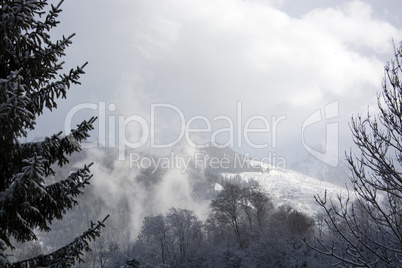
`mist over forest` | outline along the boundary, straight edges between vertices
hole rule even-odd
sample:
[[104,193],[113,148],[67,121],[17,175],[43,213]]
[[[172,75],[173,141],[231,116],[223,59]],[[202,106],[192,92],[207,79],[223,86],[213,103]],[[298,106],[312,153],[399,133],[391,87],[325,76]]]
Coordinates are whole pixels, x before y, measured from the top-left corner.
[[150,267],[402,267],[402,53],[402,21],[397,11],[401,9],[400,1],[342,0],[338,2],[270,0],[216,0],[116,1],[0,0],[0,268],[67,267],[135,268]]
[[[128,156],[125,161],[116,160],[117,150],[95,148],[74,154],[69,165],[58,169],[54,181],[63,177],[76,168],[92,160],[91,172],[96,178],[78,200],[78,205],[61,221],[55,221],[52,225],[52,233],[38,233],[39,241],[24,244],[14,252],[16,259],[30,258],[36,254],[45,254],[64,245],[89,227],[92,220],[110,216],[100,238],[92,243],[93,251],[85,254],[84,259],[87,263],[75,266],[115,267],[124,265],[128,259],[137,261],[143,265],[153,267],[164,265],[175,267],[203,267],[208,266],[219,267],[282,266],[306,265],[318,267],[329,264],[328,260],[319,256],[308,248],[302,239],[307,237],[312,238],[323,226],[317,227],[315,222],[322,215],[316,212],[318,207],[310,200],[310,209],[303,206],[304,198],[292,203],[303,190],[298,193],[293,190],[287,191],[286,186],[291,187],[292,181],[287,181],[285,176],[294,177],[302,183],[312,179],[300,173],[288,171],[262,163],[254,162],[228,148],[210,148],[198,151],[200,159],[207,159],[203,165],[190,163],[186,169],[171,162],[166,166],[161,165],[161,156],[130,151],[137,159],[154,159],[145,169],[132,164]],[[275,172],[279,172],[284,186],[276,186],[274,194],[279,193],[285,196],[272,196],[268,188],[252,177],[263,175],[266,181]],[[318,180],[314,180],[307,198],[312,198],[312,193],[325,189],[334,188],[332,194],[337,194],[341,187],[327,183],[320,189]],[[192,159],[193,148],[188,150],[186,156],[184,148],[176,148],[181,157]],[[208,161],[224,158],[229,159],[223,169]],[[235,229],[231,218],[225,213],[232,213],[237,217]],[[161,248],[159,239],[163,232],[166,240]],[[226,211],[226,206],[236,206],[235,212]],[[166,161],[175,160],[171,155],[166,155]],[[278,241],[267,246],[267,239]],[[160,166],[154,166],[159,162]]]

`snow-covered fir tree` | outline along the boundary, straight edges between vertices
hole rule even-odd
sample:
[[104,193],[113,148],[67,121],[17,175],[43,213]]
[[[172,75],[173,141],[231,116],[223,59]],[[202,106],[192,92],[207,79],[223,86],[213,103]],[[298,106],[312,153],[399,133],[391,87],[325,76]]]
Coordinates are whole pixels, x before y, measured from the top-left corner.
[[58,25],[57,17],[61,11],[60,5],[48,7],[47,1],[9,0],[0,0],[0,159],[0,267],[69,267],[77,261],[85,250],[89,250],[89,240],[99,236],[103,221],[93,224],[91,228],[69,244],[52,253],[11,264],[5,251],[13,249],[13,240],[23,243],[37,239],[34,230],[50,231],[50,224],[55,219],[61,219],[66,212],[76,204],[76,197],[81,194],[91,178],[89,169],[90,165],[85,166],[58,182],[51,182],[48,177],[55,174],[52,165],[64,166],[68,161],[67,157],[74,152],[80,151],[80,142],[89,136],[88,132],[92,129],[95,117],[83,122],[67,136],[60,133],[47,137],[43,141],[26,143],[20,141],[35,127],[37,117],[43,114],[44,109],[55,110],[58,98],[66,98],[66,93],[72,84],[79,84],[79,78],[85,65],[72,69],[67,74],[62,74],[63,62],[59,59],[65,55],[64,51],[71,42],[72,35],[53,42],[48,32]]

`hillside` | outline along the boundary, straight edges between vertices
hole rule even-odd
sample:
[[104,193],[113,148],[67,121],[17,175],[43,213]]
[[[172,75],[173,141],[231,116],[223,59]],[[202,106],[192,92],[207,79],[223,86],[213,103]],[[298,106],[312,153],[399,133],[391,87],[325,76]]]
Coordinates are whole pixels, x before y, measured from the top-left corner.
[[342,187],[310,177],[300,173],[284,169],[269,166],[267,172],[241,172],[237,174],[229,173],[222,173],[222,176],[227,179],[235,178],[239,177],[246,182],[252,180],[258,183],[261,188],[272,198],[273,202],[276,206],[288,205],[314,218],[320,212],[318,204],[315,201],[314,196],[318,195],[323,196],[327,192],[328,197],[335,198],[341,193],[346,193],[346,189]]
[[326,190],[329,197],[336,198],[339,193],[346,193],[345,188],[307,176],[301,173],[275,167],[248,158],[235,152],[229,148],[209,148],[202,150],[179,148],[167,155],[156,155],[140,152],[132,152],[136,158],[128,157],[123,161],[117,159],[117,151],[97,148],[84,151],[80,154],[74,155],[68,167],[63,169],[57,169],[58,173],[54,178],[55,181],[71,172],[85,163],[95,162],[90,169],[94,176],[88,189],[78,200],[78,205],[68,212],[63,221],[55,221],[52,226],[52,232],[39,235],[41,241],[33,246],[28,245],[15,252],[15,257],[24,256],[25,252],[33,250],[25,247],[41,248],[42,252],[57,248],[70,241],[77,235],[90,226],[90,222],[103,218],[110,213],[110,217],[103,234],[107,241],[113,241],[119,244],[121,248],[126,248],[136,239],[145,218],[165,213],[172,207],[180,209],[192,210],[202,221],[208,218],[211,200],[215,198],[227,183],[239,184],[243,187],[258,187],[270,196],[275,207],[283,205],[288,205],[316,220],[321,211],[314,199],[314,195],[323,195]]

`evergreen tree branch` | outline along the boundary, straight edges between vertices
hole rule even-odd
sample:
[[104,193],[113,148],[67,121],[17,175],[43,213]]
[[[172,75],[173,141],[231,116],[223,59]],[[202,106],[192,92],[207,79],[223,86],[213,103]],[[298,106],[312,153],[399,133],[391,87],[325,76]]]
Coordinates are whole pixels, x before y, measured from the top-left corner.
[[80,236],[75,239],[74,241],[67,245],[52,253],[45,255],[41,255],[28,260],[23,261],[14,263],[6,267],[13,268],[40,267],[62,268],[66,267],[70,267],[77,262],[83,262],[82,256],[84,251],[91,251],[89,244],[89,242],[100,236],[100,232],[101,228],[105,227],[104,222],[108,219],[109,215],[105,217],[105,219],[96,223],[96,224],[91,222],[91,227]]

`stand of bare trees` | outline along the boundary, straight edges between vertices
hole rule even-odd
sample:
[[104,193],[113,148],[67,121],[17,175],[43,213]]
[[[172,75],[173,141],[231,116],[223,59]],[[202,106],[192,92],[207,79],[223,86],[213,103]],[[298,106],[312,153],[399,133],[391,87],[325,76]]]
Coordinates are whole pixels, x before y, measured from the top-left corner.
[[395,59],[386,65],[382,91],[378,96],[379,113],[375,115],[368,113],[366,117],[358,116],[352,120],[351,127],[354,141],[361,153],[356,154],[350,153],[347,157],[352,174],[350,179],[352,191],[346,199],[341,198],[336,202],[323,197],[316,197],[317,202],[321,205],[326,213],[326,223],[330,232],[329,237],[318,240],[318,245],[313,247],[321,253],[336,258],[341,266],[366,267],[402,267],[402,144],[402,83],[400,79],[402,72],[402,43],[395,50]]

